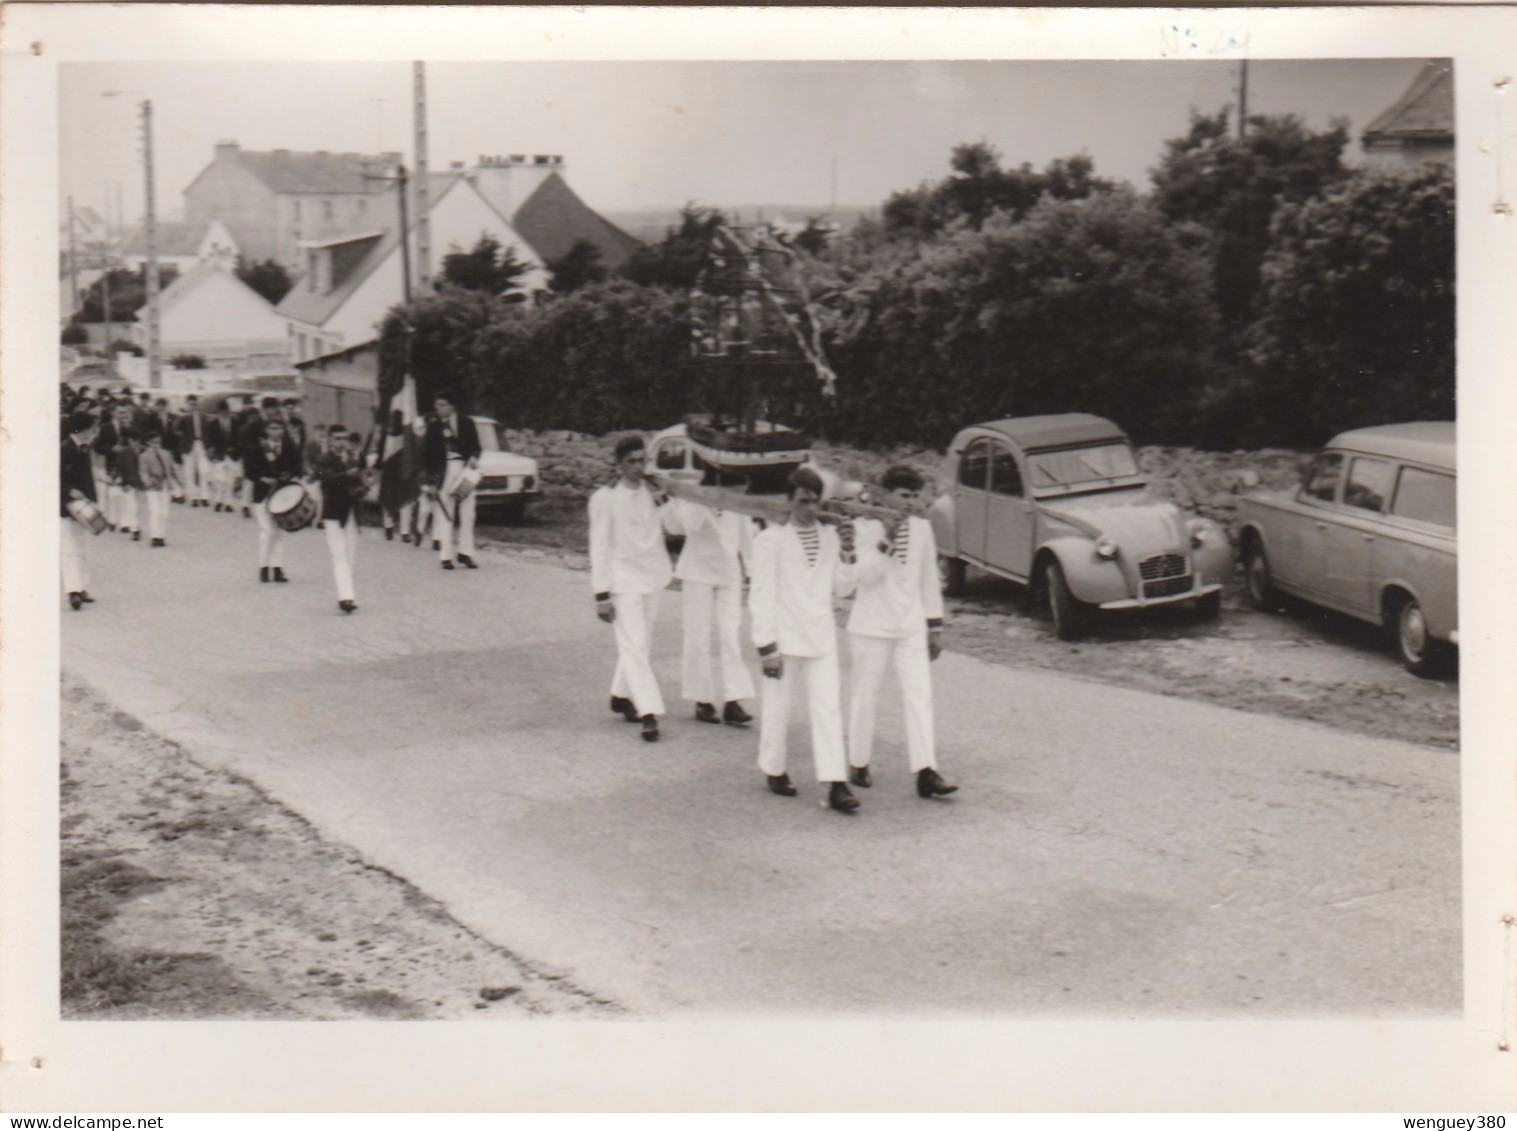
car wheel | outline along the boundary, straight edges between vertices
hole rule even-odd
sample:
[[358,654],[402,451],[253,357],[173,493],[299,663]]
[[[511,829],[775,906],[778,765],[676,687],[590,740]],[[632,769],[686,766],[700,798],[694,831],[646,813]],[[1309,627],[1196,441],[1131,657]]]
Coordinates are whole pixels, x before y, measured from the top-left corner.
[[1083,635],[1089,623],[1089,606],[1077,599],[1069,588],[1064,572],[1059,561],[1049,561],[1044,573],[1049,608],[1053,618],[1056,636],[1062,640],[1074,640]]
[[1220,616],[1222,595],[1220,591],[1206,595],[1196,600],[1196,610],[1198,619],[1205,621],[1216,620]]
[[1424,612],[1416,598],[1406,597],[1397,609],[1393,624],[1398,653],[1407,671],[1421,678],[1434,678],[1443,674],[1448,669],[1451,652],[1449,646],[1433,638],[1429,633]]
[[1274,612],[1280,609],[1279,593],[1273,585],[1268,560],[1262,545],[1256,538],[1251,538],[1247,544],[1244,561],[1245,585],[1249,603],[1254,609],[1264,612]]
[[966,583],[966,563],[961,559],[939,556],[938,561],[940,583],[945,596],[956,597],[963,595]]

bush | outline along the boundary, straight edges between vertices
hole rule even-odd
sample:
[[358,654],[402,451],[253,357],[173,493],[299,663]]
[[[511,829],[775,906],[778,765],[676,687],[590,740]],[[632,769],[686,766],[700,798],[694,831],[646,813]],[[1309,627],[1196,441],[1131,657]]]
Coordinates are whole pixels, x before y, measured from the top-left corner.
[[204,358],[198,355],[188,354],[180,354],[169,359],[170,366],[179,370],[202,370],[206,368],[206,363]]

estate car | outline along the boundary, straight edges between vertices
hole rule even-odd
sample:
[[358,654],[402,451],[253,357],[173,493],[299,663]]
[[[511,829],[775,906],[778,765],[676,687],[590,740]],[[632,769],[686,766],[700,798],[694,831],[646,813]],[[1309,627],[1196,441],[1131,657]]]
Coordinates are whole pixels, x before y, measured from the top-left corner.
[[1315,459],[1302,485],[1294,493],[1255,492],[1240,499],[1241,545],[1248,596],[1257,609],[1276,609],[1280,592],[1383,626],[1391,632],[1405,668],[1419,676],[1436,676],[1451,666],[1457,641],[1456,470],[1454,422],[1419,422],[1357,429],[1335,437]]
[[967,564],[1024,584],[1034,602],[1048,604],[1059,638],[1074,639],[1087,629],[1096,610],[1126,610],[1193,601],[1205,618],[1218,615],[1223,585],[1233,563],[1226,533],[1210,520],[1193,516],[1151,494],[1127,436],[1114,423],[1093,415],[1074,413],[1006,419],[967,427],[955,437],[948,451],[940,493],[930,510],[946,592],[962,591]]

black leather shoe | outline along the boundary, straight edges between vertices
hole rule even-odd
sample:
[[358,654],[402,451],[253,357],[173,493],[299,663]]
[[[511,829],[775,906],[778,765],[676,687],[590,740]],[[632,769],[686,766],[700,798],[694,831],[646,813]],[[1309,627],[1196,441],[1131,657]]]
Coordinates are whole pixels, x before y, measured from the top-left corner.
[[798,791],[789,778],[787,772],[779,775],[767,775],[767,781],[770,791],[780,796],[791,797],[796,796]]
[[79,595],[84,603],[94,603],[95,599],[86,591],[80,591]]
[[242,509],[242,514],[244,518],[250,518],[252,517],[250,508],[245,505]]
[[852,785],[865,788],[871,787],[872,783],[869,766],[850,766],[848,780]]
[[357,606],[355,602],[351,600],[341,600],[338,602],[340,610],[345,614],[349,614],[356,610]]
[[160,538],[152,538],[150,544],[152,548],[165,547],[166,543],[164,539]]
[[141,531],[139,530],[133,532],[132,537],[133,542],[140,542],[141,538]]
[[844,782],[833,782],[830,786],[824,807],[841,813],[852,814],[858,810],[860,803]]
[[259,578],[260,582],[270,582],[270,571],[268,567],[260,567],[259,572]]
[[938,796],[944,796],[957,792],[958,786],[947,783],[935,770],[929,767],[918,772],[916,784],[919,797],[926,799]]
[[69,592],[68,598],[71,609],[78,611],[82,607],[84,600],[82,594],[78,592]]
[[641,722],[641,716],[637,713],[635,706],[631,700],[623,697],[612,696],[610,702],[610,708],[613,712],[620,713],[626,722]]
[[433,539],[432,544],[432,549],[435,553],[440,550],[440,541],[436,539]]
[[695,716],[696,721],[720,725],[722,720],[713,705],[709,703],[696,703]]
[[394,538],[394,527],[385,527],[385,539],[392,541]]
[[745,711],[739,702],[734,700],[726,702],[723,709],[722,721],[730,725],[739,726],[745,726],[753,721],[753,716]]
[[272,581],[280,583],[285,583],[289,580],[280,567],[272,567]]
[[479,568],[477,564],[470,556],[461,553],[457,555],[457,562],[469,569],[475,569]]
[[454,570],[455,566],[453,560],[443,560],[441,563],[441,568],[448,570]]
[[656,742],[659,737],[659,730],[656,716],[649,714],[642,716],[642,730],[641,737],[646,742]]
[[410,535],[403,533],[401,537],[402,542],[406,544],[410,544],[412,540]]

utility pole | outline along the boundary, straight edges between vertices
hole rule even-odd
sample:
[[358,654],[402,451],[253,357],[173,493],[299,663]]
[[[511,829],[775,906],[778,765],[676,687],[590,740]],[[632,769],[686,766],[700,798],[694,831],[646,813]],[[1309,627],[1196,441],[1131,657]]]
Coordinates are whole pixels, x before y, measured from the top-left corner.
[[152,101],[145,98],[141,105],[144,149],[145,199],[146,273],[147,333],[146,357],[150,388],[161,388],[159,328],[159,290],[160,280],[157,253],[153,155],[152,112]]
[[416,199],[417,272],[420,291],[424,294],[430,291],[431,269],[430,226],[430,190],[428,156],[428,134],[424,63],[416,60],[413,64],[413,86],[414,172]]
[[1247,116],[1248,72],[1248,63],[1247,58],[1240,60],[1239,85],[1239,108],[1237,130],[1239,141],[1245,137]]

